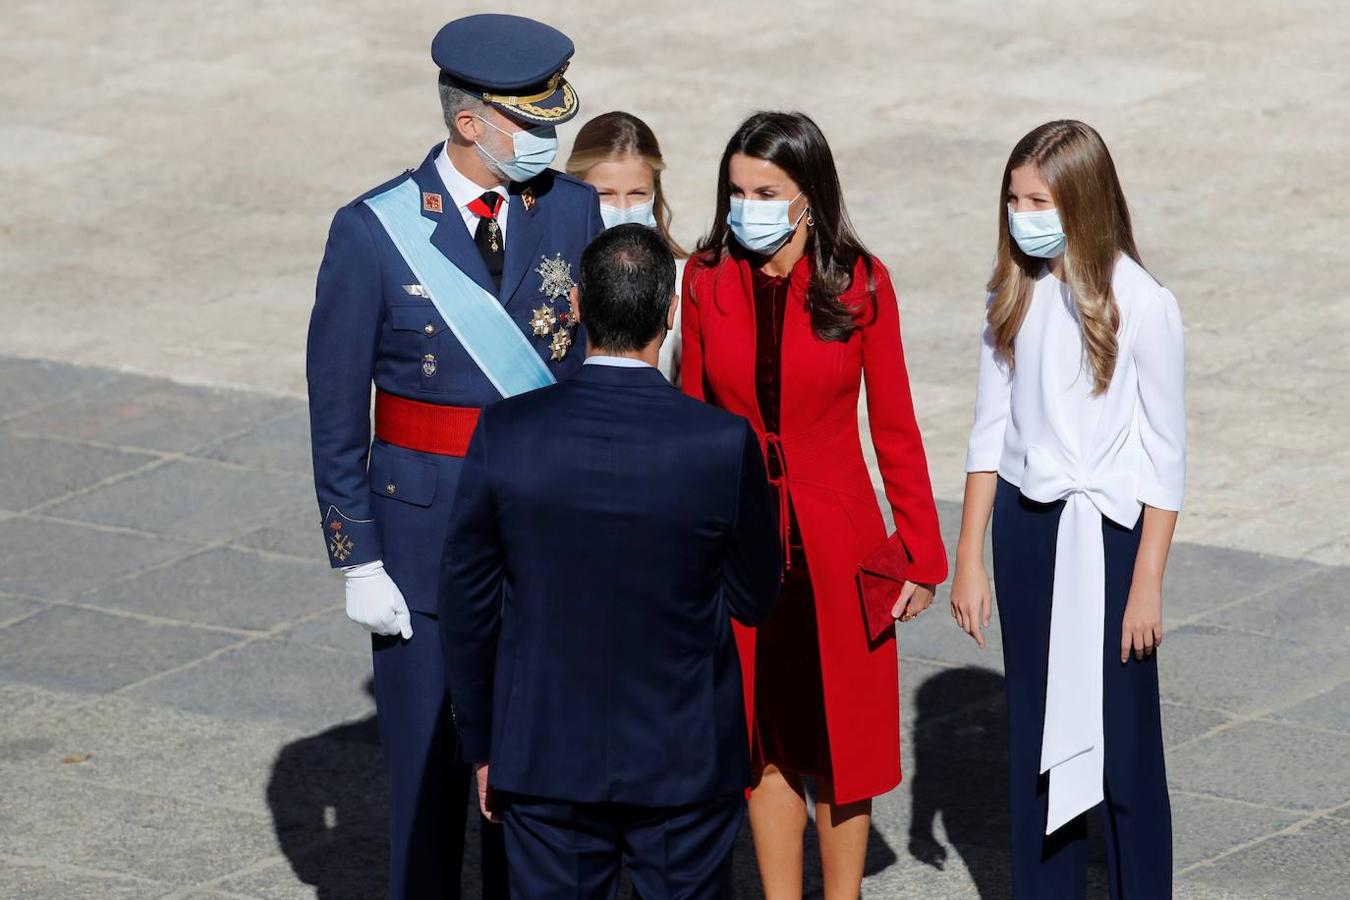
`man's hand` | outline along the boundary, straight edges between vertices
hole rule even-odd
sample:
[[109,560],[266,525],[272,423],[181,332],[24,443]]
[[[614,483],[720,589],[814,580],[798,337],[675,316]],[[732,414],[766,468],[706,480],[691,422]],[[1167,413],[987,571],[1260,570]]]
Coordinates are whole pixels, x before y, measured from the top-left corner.
[[904,622],[911,621],[932,604],[936,585],[920,584],[907,581],[903,584],[900,596],[892,611],[892,617]]
[[474,771],[478,794],[480,812],[487,821],[498,824],[501,820],[494,808],[494,798],[489,786],[489,763],[479,763],[474,766]]
[[382,562],[377,560],[343,570],[346,584],[346,613],[350,619],[373,633],[387,636],[400,635],[406,640],[412,637],[410,612],[401,592],[384,569]]

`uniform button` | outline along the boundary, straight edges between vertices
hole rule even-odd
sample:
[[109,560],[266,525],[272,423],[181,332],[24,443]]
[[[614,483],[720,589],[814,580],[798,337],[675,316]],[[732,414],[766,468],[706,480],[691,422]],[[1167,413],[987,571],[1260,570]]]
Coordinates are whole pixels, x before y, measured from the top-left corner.
[[423,329],[426,334],[431,335],[435,333],[435,327],[433,323],[428,322]]
[[396,484],[392,483],[387,484],[385,489],[387,494],[391,495],[396,493]]

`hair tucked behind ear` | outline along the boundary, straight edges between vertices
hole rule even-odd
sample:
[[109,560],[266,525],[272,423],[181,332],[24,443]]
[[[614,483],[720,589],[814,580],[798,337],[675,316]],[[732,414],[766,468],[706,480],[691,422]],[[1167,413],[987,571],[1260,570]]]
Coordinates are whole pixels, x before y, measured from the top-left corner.
[[699,243],[696,253],[706,265],[716,265],[733,242],[727,222],[730,205],[729,160],[738,153],[770,162],[786,172],[808,198],[811,236],[807,252],[812,257],[813,273],[807,292],[807,305],[815,335],[822,340],[846,342],[861,323],[858,310],[842,301],[842,295],[851,288],[857,263],[861,259],[869,274],[868,288],[874,308],[876,300],[872,282],[872,258],[855,233],[847,212],[833,157],[825,137],[814,121],[803,113],[759,112],[747,119],[730,139],[720,163],[716,208],[710,233]]
[[1011,366],[1015,365],[1014,342],[1026,314],[1043,260],[1024,254],[1010,236],[1007,221],[1008,195],[1012,170],[1032,164],[1050,189],[1066,235],[1064,270],[1077,308],[1086,359],[1093,378],[1093,394],[1105,392],[1114,371],[1118,349],[1119,311],[1111,286],[1116,258],[1122,253],[1139,263],[1127,205],[1110,154],[1097,131],[1074,119],[1045,123],[1024,136],[1013,149],[1003,173],[999,205],[999,234],[997,258],[987,289],[994,295],[987,314],[996,353]]

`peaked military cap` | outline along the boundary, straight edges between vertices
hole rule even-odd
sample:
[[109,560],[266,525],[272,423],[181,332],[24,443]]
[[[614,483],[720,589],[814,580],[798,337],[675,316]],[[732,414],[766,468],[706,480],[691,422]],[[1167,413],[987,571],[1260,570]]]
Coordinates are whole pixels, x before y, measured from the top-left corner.
[[503,14],[478,14],[454,20],[442,27],[432,42],[431,53],[434,62],[461,88],[479,96],[513,118],[534,123],[555,125],[570,120],[580,110],[576,92],[563,76],[575,49],[572,40],[553,27],[528,18]]

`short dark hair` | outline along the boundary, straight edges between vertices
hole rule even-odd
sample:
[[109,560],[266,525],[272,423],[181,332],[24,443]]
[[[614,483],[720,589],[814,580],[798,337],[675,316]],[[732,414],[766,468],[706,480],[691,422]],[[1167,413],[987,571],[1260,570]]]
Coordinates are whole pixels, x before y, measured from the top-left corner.
[[656,230],[641,224],[629,223],[606,230],[592,240],[583,252],[577,289],[581,317],[592,346],[615,352],[631,352],[643,348],[660,334],[665,326],[670,302],[675,289],[675,262],[669,246]]

